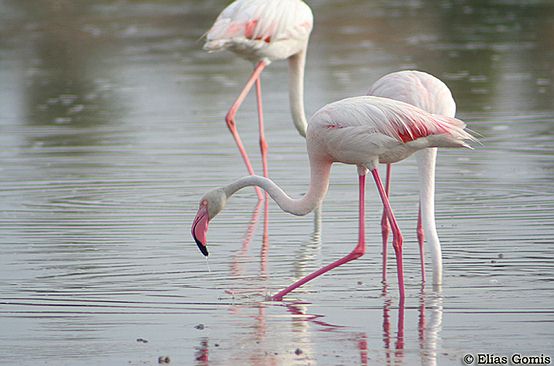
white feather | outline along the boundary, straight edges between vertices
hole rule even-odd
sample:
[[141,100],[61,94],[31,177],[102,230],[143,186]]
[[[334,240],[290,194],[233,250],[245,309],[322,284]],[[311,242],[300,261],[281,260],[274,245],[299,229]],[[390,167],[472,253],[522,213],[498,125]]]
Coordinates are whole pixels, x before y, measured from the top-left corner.
[[299,52],[306,44],[313,26],[313,15],[310,8],[302,1],[298,0],[237,0],[222,11],[211,28],[207,33],[204,48],[209,51],[219,51],[228,49],[248,59],[258,60],[265,57],[271,60],[284,59]]

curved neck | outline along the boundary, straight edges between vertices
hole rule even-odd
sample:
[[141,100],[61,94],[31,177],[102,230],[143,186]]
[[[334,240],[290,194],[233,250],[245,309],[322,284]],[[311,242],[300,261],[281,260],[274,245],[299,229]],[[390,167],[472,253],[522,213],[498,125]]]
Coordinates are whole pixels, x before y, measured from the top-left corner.
[[234,182],[223,188],[228,198],[242,188],[250,186],[257,186],[265,190],[270,196],[280,207],[284,211],[295,215],[302,216],[307,214],[319,206],[327,191],[329,183],[329,178],[331,166],[331,162],[323,162],[315,163],[311,161],[311,174],[309,190],[302,198],[294,199],[289,196],[275,183],[270,179],[255,175],[244,177]]
[[289,101],[293,122],[297,130],[301,136],[306,137],[307,122],[304,107],[304,73],[307,47],[304,47],[300,52],[294,55],[289,58]]

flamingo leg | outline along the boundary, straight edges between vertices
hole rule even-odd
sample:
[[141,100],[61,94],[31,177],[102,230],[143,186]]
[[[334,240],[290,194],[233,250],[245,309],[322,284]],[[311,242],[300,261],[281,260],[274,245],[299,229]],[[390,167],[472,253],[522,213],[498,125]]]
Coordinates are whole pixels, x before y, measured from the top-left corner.
[[[382,220],[381,218],[382,240],[382,281],[385,282],[386,280],[386,272],[388,251],[388,247],[389,225],[385,209],[383,209]],[[387,164],[386,178],[385,187],[385,192],[389,198],[390,187],[391,169],[391,164]]]
[[403,238],[393,212],[387,195],[380,178],[377,168],[372,168],[371,172],[373,176],[382,200],[389,223],[390,222],[393,235],[393,246],[396,255],[397,269],[398,283],[400,295],[400,301],[403,302],[405,297],[403,269],[402,252],[402,248]]
[[419,247],[420,259],[422,278],[422,282],[425,283],[426,276],[425,275],[425,268],[424,247],[424,230],[422,226],[421,209],[421,204],[420,204],[418,212],[417,230],[417,235]]
[[[243,89],[229,110],[225,118],[227,126],[232,134],[241,155],[246,165],[249,174],[254,176],[254,171],[237,130],[235,120],[236,113],[254,84],[259,78],[261,73],[268,64],[265,60],[261,60],[255,67],[251,75]],[[260,200],[263,199],[262,190],[258,187],[256,187],[257,196]]]
[[[265,138],[264,127],[264,123],[262,101],[261,80],[259,77],[256,81],[256,93],[258,110],[259,132],[259,139],[260,149],[262,160],[263,172],[263,176],[267,178],[268,176],[268,170],[267,157],[268,145]],[[266,199],[267,197],[267,191],[266,193]]]
[[282,301],[282,299],[285,295],[313,279],[341,265],[361,257],[365,252],[365,182],[366,176],[365,173],[359,175],[359,229],[358,242],[353,251],[344,257],[320,269],[297,281],[288,287],[275,294],[272,298],[273,301]]

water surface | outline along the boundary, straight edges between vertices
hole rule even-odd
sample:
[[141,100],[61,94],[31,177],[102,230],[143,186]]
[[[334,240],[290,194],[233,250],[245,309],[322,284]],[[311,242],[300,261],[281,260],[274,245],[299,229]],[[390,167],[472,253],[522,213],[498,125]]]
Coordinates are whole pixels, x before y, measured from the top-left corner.
[[[306,110],[310,114],[329,101],[366,92],[372,82],[388,72],[414,68],[430,72],[447,82],[458,104],[458,116],[483,137],[473,151],[440,150],[437,172],[437,221],[444,254],[444,285],[441,292],[421,285],[415,230],[417,199],[415,160],[410,159],[393,167],[392,202],[405,237],[406,306],[399,309],[393,256],[389,261],[389,285],[380,283],[380,205],[373,184],[367,184],[367,254],[292,293],[283,304],[264,301],[265,296],[352,250],[357,236],[357,181],[354,167],[336,165],[319,224],[312,215],[300,218],[282,213],[274,203],[258,206],[253,190],[240,191],[211,225],[209,268],[188,232],[200,197],[209,188],[224,185],[246,173],[222,118],[250,72],[250,65],[230,54],[205,54],[201,49],[201,37],[226,1],[45,1],[38,7],[30,2],[3,0],[0,4],[0,231],[0,364],[35,365],[156,365],[160,356],[169,356],[172,364],[223,365],[350,365],[354,364],[459,365],[464,353],[549,354],[554,347],[552,294],[554,289],[554,176],[553,5],[548,1],[397,1],[311,1],[316,21],[309,50],[306,77]],[[286,85],[286,63],[273,63],[263,77],[270,174],[287,191],[297,196],[307,191],[308,169],[304,143],[290,123]],[[260,171],[254,98],[249,97],[238,115],[238,125],[256,170]]]

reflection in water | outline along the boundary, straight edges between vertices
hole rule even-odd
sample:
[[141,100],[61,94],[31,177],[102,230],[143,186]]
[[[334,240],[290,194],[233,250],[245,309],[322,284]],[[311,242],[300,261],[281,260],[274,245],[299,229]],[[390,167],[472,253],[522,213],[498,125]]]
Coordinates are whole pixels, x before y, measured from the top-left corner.
[[[231,274],[236,277],[242,275],[243,270],[241,265],[244,261],[247,256],[249,248],[257,226],[259,216],[259,212],[261,207],[265,201],[267,205],[267,200],[258,200],[256,205],[254,209],[246,231],[244,235],[240,252],[234,256],[231,265]],[[268,218],[264,217],[264,231],[262,249],[265,244],[266,240],[266,225],[267,219]],[[267,207],[265,207],[264,211],[264,216],[267,212]],[[266,273],[264,268],[264,270],[262,270],[262,274]],[[264,255],[261,256],[263,262]],[[265,267],[265,264],[262,264],[262,267]],[[262,252],[263,255],[263,249]]]
[[[261,281],[268,277],[267,268],[267,262],[269,250],[269,199],[259,200],[254,209],[249,223],[243,238],[241,249],[233,258],[231,262],[231,274],[235,277],[241,277],[243,274],[242,264],[247,260],[249,248],[258,224],[261,206],[264,205],[263,216],[263,223],[262,244],[260,252],[260,273],[258,277]],[[322,216],[321,207],[314,211],[314,216],[313,231],[310,237],[304,245],[300,245],[295,254],[296,259],[294,263],[295,275],[298,278],[305,276],[307,272],[311,272],[313,266],[317,266],[316,258],[320,250],[321,240],[321,228]],[[241,293],[254,291],[253,290],[228,290],[227,293],[234,295]],[[260,293],[264,293],[268,290],[264,288],[256,290]]]
[[[396,341],[394,347],[394,352],[391,351],[392,343],[391,318],[390,313],[391,309],[392,299],[388,297],[388,283],[383,283],[382,295],[384,299],[383,312],[383,337],[386,361],[386,365],[391,365],[392,360],[394,365],[401,365],[403,361],[404,349],[404,324],[405,302],[403,298],[399,302],[397,320],[397,324]],[[391,355],[394,355],[394,360],[391,359]]]
[[[309,345],[312,344],[313,332],[346,332],[350,341],[354,342],[359,353],[359,365],[369,365],[369,350],[377,346],[368,343],[368,332],[350,332],[347,327],[327,322],[324,315],[309,312],[310,303],[299,301],[279,303],[277,307],[284,307],[291,315],[291,326],[296,335],[297,345],[302,345],[296,351],[296,356],[302,355],[306,360],[315,360],[315,355]],[[423,286],[420,292],[417,323],[417,337],[419,345],[419,356],[422,366],[433,366],[437,365],[437,353],[442,323],[442,297],[439,290],[426,294]],[[381,294],[383,299],[382,314],[382,336],[385,365],[403,365],[405,361],[405,302],[400,300],[396,312],[396,333],[392,329],[392,299],[388,293],[388,284],[384,283]],[[242,324],[241,328],[254,330],[244,342],[258,345],[266,342],[272,347],[271,339],[268,339],[267,316],[267,304],[262,302],[254,305],[231,305],[228,311],[236,317],[243,311],[248,312],[257,308],[257,315],[241,317],[249,322],[254,322],[253,326]],[[311,269],[306,267],[312,261],[320,248],[321,226],[321,209],[318,209],[314,217],[314,228],[309,245],[303,245],[297,255],[298,259],[295,263],[296,275],[300,277]],[[256,347],[240,355],[242,360],[249,360],[249,364],[254,365],[282,364],[284,357],[277,352],[261,351],[261,347]],[[241,250],[233,262],[231,273],[236,276],[242,275],[238,258],[246,255],[258,220],[262,201],[258,201],[246,232]],[[266,200],[264,210],[264,229],[260,271],[260,275],[267,275],[267,249],[268,209]],[[207,340],[203,340],[196,357],[197,361],[207,362]]]
[[[433,291],[429,294],[425,294],[423,286],[420,293],[419,320],[418,330],[419,334],[419,347],[422,366],[437,366],[437,352],[440,340],[440,333],[442,326],[443,307],[442,300],[442,295],[440,291]],[[426,311],[428,311],[430,316],[426,318]]]
[[299,247],[295,254],[294,271],[294,278],[293,282],[308,275],[308,274],[321,267],[321,261],[317,259],[321,249],[321,236],[322,214],[322,207],[321,205],[313,211],[314,214],[313,219],[314,221],[313,226],[313,230],[309,238],[303,243]]
[[209,364],[209,340],[207,337],[203,337],[199,346],[195,347],[196,352],[195,355],[196,365],[199,366],[208,366]]
[[[257,315],[243,316],[238,318],[237,326],[243,329],[252,329],[241,342],[244,344],[257,344],[259,347],[244,347],[240,356],[241,360],[249,360],[251,365],[283,364],[286,359],[292,364],[294,360],[298,361],[300,357],[305,361],[316,360],[314,350],[310,347],[319,332],[328,333],[333,333],[332,338],[343,340],[358,351],[360,365],[370,365],[370,356],[380,347],[368,339],[368,331],[353,331],[350,327],[327,322],[324,315],[310,312],[310,303],[297,301],[288,303],[286,302],[270,306],[265,303],[258,303],[254,305],[231,305],[231,312],[238,317],[241,311],[257,310]],[[419,315],[416,319],[417,338],[419,343],[419,358],[422,366],[432,366],[437,365],[438,348],[439,344],[443,310],[441,294],[433,292],[426,294],[422,289],[420,295],[420,303],[417,309]],[[405,304],[401,301],[396,309],[396,317],[393,317],[392,299],[388,295],[388,289],[386,285],[382,289],[383,301],[382,310],[384,365],[405,365],[405,336]],[[283,346],[274,343],[271,337],[272,331],[267,328],[267,310],[276,310],[284,308],[291,314],[290,321],[295,337],[295,342],[289,347],[296,349],[295,354],[284,355],[275,351]],[[208,351],[204,346],[197,354],[197,361],[199,355],[203,356],[202,361],[206,360]],[[393,322],[396,321],[396,331],[391,330]],[[203,340],[202,344],[207,346],[207,340]]]

